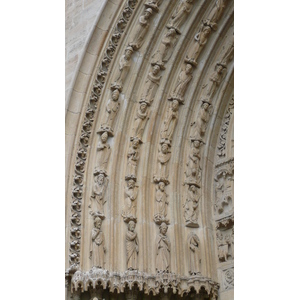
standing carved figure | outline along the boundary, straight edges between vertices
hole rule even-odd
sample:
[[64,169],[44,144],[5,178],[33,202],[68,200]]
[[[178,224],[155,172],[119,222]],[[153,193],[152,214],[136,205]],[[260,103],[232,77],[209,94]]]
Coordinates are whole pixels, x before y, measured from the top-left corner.
[[99,144],[98,142],[97,149],[99,157],[98,164],[98,165],[100,169],[105,170],[107,167],[108,161],[111,153],[111,149],[109,144],[107,144],[108,134],[109,133],[105,132],[101,134]]
[[191,133],[191,138],[193,139],[197,139],[199,140],[204,136],[210,116],[210,110],[209,112],[210,105],[211,104],[205,101],[202,101],[202,103],[200,113],[195,121],[191,124],[192,128]]
[[131,179],[127,181],[127,186],[125,190],[125,207],[122,213],[122,215],[124,219],[125,222],[130,222],[128,221],[132,220],[136,221],[136,201],[137,195],[138,193],[137,188],[135,185],[135,181],[132,179]]
[[204,46],[207,42],[209,36],[211,32],[211,28],[202,24],[200,29],[198,33],[194,36],[194,42],[190,49],[188,51],[186,58],[188,62],[195,64],[197,64],[197,59]]
[[116,89],[112,91],[112,96],[111,100],[110,98],[106,107],[105,116],[105,123],[103,123],[111,128],[113,124],[114,120],[116,116],[120,105],[118,101],[119,97],[119,91],[120,90]]
[[169,23],[167,26],[169,28],[174,28],[180,35],[180,27],[185,21],[192,8],[193,4],[193,0],[181,0],[175,11],[175,13],[173,14]]
[[228,259],[229,252],[228,249],[228,245],[224,238],[224,237],[220,230],[218,230],[216,234],[218,250],[218,256],[220,261],[227,261]]
[[156,269],[157,273],[169,273],[170,271],[170,251],[171,245],[170,240],[166,235],[168,227],[166,223],[163,222],[159,227],[160,234],[157,236],[156,241]]
[[91,199],[91,203],[89,206],[91,209],[91,214],[94,216],[99,216],[100,218],[104,218],[104,209],[103,209],[105,202],[106,204],[105,194],[107,187],[108,183],[108,179],[106,178],[105,173],[101,172],[100,171],[96,169],[94,173],[94,183],[92,191]]
[[138,148],[139,144],[139,140],[138,138],[134,138],[130,147],[128,151],[127,158],[128,158],[127,163],[127,167],[126,176],[129,177],[133,176],[136,177],[137,166],[139,158],[139,152]]
[[154,220],[157,224],[161,224],[159,223],[164,222],[168,223],[169,221],[167,218],[167,208],[169,203],[167,199],[167,195],[165,191],[165,183],[163,182],[159,182],[156,188],[156,193],[155,197],[156,203],[156,211],[154,216]]
[[198,236],[194,233],[191,233],[188,239],[188,244],[190,252],[189,251],[190,256],[189,263],[189,274],[192,275],[197,275],[201,273],[200,268],[201,268],[200,263],[201,263],[200,252],[200,240]]
[[98,216],[94,220],[94,228],[92,229],[91,240],[90,249],[90,253],[89,258],[92,259],[92,266],[95,267],[100,268],[104,268],[105,262],[105,254],[107,250],[106,251],[105,240],[104,235],[101,229],[102,221]]
[[134,50],[133,49],[131,46],[127,46],[125,49],[125,51],[124,55],[121,56],[119,63],[118,73],[117,74],[116,79],[112,86],[119,87],[120,89],[123,85],[126,79],[126,77],[130,68],[131,64],[131,57]]
[[200,158],[201,160],[200,154],[200,150],[201,142],[198,140],[194,140],[192,143],[192,148],[190,152],[188,157],[187,168],[186,174],[187,178],[193,182],[198,182],[200,175],[199,177],[200,165]]
[[217,22],[220,18],[222,14],[225,7],[225,1],[227,0],[216,0],[216,1],[215,5],[209,14],[206,22],[208,22],[215,31],[217,28]]
[[189,83],[193,77],[192,75],[193,69],[192,65],[191,64],[187,64],[185,68],[185,70],[182,70],[179,75],[178,78],[176,85],[176,86],[169,99],[174,99],[179,101],[182,102],[184,101],[184,96],[187,89]]
[[221,62],[222,64],[226,65],[233,59],[234,51],[234,36],[232,36],[231,40],[228,42],[226,48],[222,57]]
[[197,191],[197,189],[195,185],[190,185],[188,189],[186,202],[183,206],[184,208],[184,217],[186,221],[186,226],[189,227],[199,227],[198,221],[198,217],[199,197]]
[[178,111],[179,103],[177,100],[173,100],[170,106],[163,124],[161,132],[161,138],[163,139],[167,139],[171,141],[177,123],[178,117]]
[[136,113],[136,115],[134,119],[134,123],[131,136],[134,138],[134,137],[138,137],[140,140],[142,137],[142,136],[144,128],[147,118],[148,114],[147,109],[148,105],[144,102],[142,102]]
[[160,71],[160,67],[158,65],[154,65],[153,67],[152,65],[152,71],[147,75],[147,79],[143,87],[142,94],[140,102],[146,102],[147,104],[151,104],[153,101],[161,78],[162,77],[158,75]]
[[139,243],[136,231],[135,233],[135,229],[136,225],[134,221],[129,221],[128,225],[128,229],[126,235],[126,244],[127,264],[127,269],[130,270],[137,270],[138,268],[138,261]]
[[169,174],[168,175],[167,163],[169,162],[171,155],[171,151],[169,151],[169,147],[170,143],[168,142],[164,142],[161,146],[161,150],[159,153],[158,158],[159,164],[158,175],[160,178],[164,178],[167,179]]
[[152,64],[157,64],[163,66],[164,62],[168,61],[171,55],[171,49],[174,48],[176,39],[176,31],[174,28],[170,28],[167,32],[163,37],[158,49],[152,58]]
[[153,12],[151,8],[147,8],[144,13],[139,19],[139,22],[134,32],[132,42],[129,43],[129,44],[134,50],[138,50],[142,45],[144,41],[145,36],[148,30],[150,21],[150,16],[151,16]]

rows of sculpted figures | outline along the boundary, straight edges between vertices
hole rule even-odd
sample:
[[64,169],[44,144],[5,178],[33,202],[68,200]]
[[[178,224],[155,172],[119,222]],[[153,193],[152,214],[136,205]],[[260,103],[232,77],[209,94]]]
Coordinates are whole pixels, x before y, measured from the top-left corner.
[[[190,43],[182,62],[182,68],[178,75],[176,82],[167,98],[168,107],[162,117],[157,162],[153,176],[153,182],[155,190],[155,211],[152,219],[158,227],[159,232],[154,243],[156,260],[156,273],[167,273],[171,272],[170,264],[171,260],[172,247],[168,234],[168,227],[172,222],[169,216],[169,197],[167,190],[170,184],[169,175],[169,166],[172,154],[172,139],[178,121],[180,107],[184,105],[186,92],[193,77],[193,72],[198,66],[197,61],[211,33],[217,30],[217,22],[220,18],[225,7],[224,0],[217,0],[214,7],[201,22],[192,42]],[[127,161],[124,192],[124,203],[121,214],[127,227],[127,231],[124,240],[127,258],[127,270],[137,270],[140,247],[136,227],[140,224],[137,216],[138,184],[138,167],[141,148],[143,144],[143,133],[151,114],[150,110],[162,77],[182,29],[193,7],[195,0],[181,0],[175,9],[163,33],[162,38],[149,63],[150,70],[144,83],[135,113],[133,125],[128,138],[130,142],[127,152]],[[163,0],[147,0],[144,4],[145,8],[139,18],[120,59],[117,72],[110,85],[111,91],[111,96],[106,105],[102,124],[98,130],[99,140],[97,147],[96,165],[93,172],[94,180],[89,206],[89,212],[93,218],[93,227],[91,232],[90,255],[92,266],[98,268],[105,268],[105,261],[107,251],[104,233],[101,228],[105,218],[105,207],[109,182],[108,166],[112,149],[107,141],[114,136],[114,125],[120,106],[120,96],[129,74],[132,63],[132,57],[142,46],[150,26],[153,15],[159,13],[159,8]],[[201,149],[205,142],[205,133],[212,110],[212,100],[219,86],[226,74],[227,65],[233,57],[233,41],[231,41],[222,52],[209,77],[205,83],[201,96],[202,105],[198,116],[191,125],[190,136],[190,147],[186,165],[184,185],[186,186],[186,196],[182,204],[182,216],[187,227],[192,229],[199,227],[201,177]],[[200,240],[196,233],[191,231],[186,242],[189,250],[189,275],[195,275],[200,274]]]

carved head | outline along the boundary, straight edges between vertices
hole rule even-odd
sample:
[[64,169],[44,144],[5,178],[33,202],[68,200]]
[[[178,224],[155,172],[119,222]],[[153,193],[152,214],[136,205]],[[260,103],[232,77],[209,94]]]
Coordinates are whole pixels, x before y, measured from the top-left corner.
[[164,221],[159,227],[160,233],[164,235],[165,235],[168,229],[168,227],[166,223]]
[[152,14],[153,12],[151,8],[147,8],[145,11],[144,16],[145,19],[149,19],[149,18]]
[[97,178],[97,183],[101,185],[105,184],[104,183],[104,176],[102,173],[98,175]]
[[145,113],[147,109],[147,104],[144,102],[140,104],[140,111],[143,113]]
[[132,142],[132,147],[135,149],[137,149],[139,144],[139,139],[138,138],[134,138]]
[[134,232],[136,225],[137,224],[133,221],[129,221],[128,225],[128,229],[129,231]]
[[108,134],[109,133],[105,132],[101,135],[101,139],[102,143],[106,143],[106,142],[108,138]]
[[192,73],[193,69],[192,65],[191,64],[187,64],[185,70],[186,74],[188,74]]
[[226,67],[221,64],[219,62],[216,67],[216,71],[218,74],[222,74],[222,73],[225,68]]
[[178,100],[173,100],[172,102],[172,106],[171,106],[173,111],[177,111],[179,106],[179,104]]
[[164,192],[165,188],[165,183],[163,182],[159,182],[158,186],[161,191]]
[[161,68],[157,65],[154,65],[152,69],[152,74],[157,75],[159,73],[160,69]]
[[94,220],[94,226],[99,229],[101,228],[102,222],[101,218],[100,217],[96,217]]
[[114,91],[113,89],[112,95],[112,99],[115,101],[117,101],[119,97],[119,91],[120,90],[116,89]]
[[201,143],[199,142],[201,141],[195,140],[193,143],[193,144],[195,148],[199,148]]
[[130,59],[133,52],[133,48],[131,46],[127,46],[129,47],[126,47],[124,57],[125,55],[125,57],[128,61]]
[[211,33],[211,29],[210,26],[205,26],[203,30],[204,36],[206,37]]
[[169,147],[167,143],[163,143],[161,147],[162,153],[167,154],[169,149]]
[[176,30],[174,28],[170,28],[167,33],[166,36],[175,36],[176,34]]
[[132,179],[130,179],[127,183],[128,188],[134,188],[135,186],[135,181]]
[[191,191],[194,192],[196,191],[196,186],[195,185],[191,185],[190,188]]

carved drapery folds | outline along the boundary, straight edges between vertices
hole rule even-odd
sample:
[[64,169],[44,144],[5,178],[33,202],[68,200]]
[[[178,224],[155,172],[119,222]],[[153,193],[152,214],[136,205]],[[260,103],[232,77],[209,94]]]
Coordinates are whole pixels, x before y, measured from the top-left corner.
[[157,273],[169,273],[170,271],[170,259],[171,245],[170,240],[166,234],[167,233],[168,227],[166,223],[162,223],[159,227],[160,232],[156,239],[155,243],[156,249],[156,269]]
[[201,274],[201,265],[200,241],[199,237],[193,232],[192,231],[188,238],[189,256],[189,274],[193,276],[193,275],[197,275]]
[[135,179],[128,179],[130,180],[126,181],[127,185],[125,189],[125,204],[124,209],[122,213],[122,216],[124,220],[124,222],[134,221],[135,222],[137,221],[136,212],[136,201],[138,193],[138,188],[135,183]]
[[128,229],[126,235],[126,249],[127,265],[127,269],[130,270],[137,270],[138,268],[138,261],[139,243],[138,239],[137,234],[135,231],[136,223],[133,221],[129,221],[128,225]]

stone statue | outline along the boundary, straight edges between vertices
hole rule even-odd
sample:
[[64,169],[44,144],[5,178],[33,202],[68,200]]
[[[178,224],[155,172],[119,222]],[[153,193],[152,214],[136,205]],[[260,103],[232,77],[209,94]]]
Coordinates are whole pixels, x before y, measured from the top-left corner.
[[234,36],[232,36],[231,40],[227,43],[226,48],[222,56],[221,62],[223,65],[227,65],[233,58],[234,52]]
[[207,42],[209,36],[211,32],[211,28],[202,24],[202,25],[199,31],[194,37],[194,42],[188,51],[186,57],[186,61],[192,64],[197,65],[197,60],[204,46]]
[[111,149],[109,144],[107,144],[108,134],[107,132],[103,132],[100,137],[100,140],[97,146],[97,149],[99,157],[98,164],[99,168],[103,170],[107,169],[107,166],[109,158],[111,153]]
[[134,138],[128,151],[127,158],[128,158],[127,163],[126,177],[131,177],[132,175],[136,178],[137,166],[139,158],[139,152],[138,148],[140,141],[138,138]]
[[183,69],[179,74],[175,89],[173,91],[170,98],[168,99],[173,99],[177,100],[181,102],[184,102],[184,96],[187,89],[189,83],[193,77],[192,75],[193,69],[192,65],[191,64],[187,64],[184,71]]
[[200,168],[200,158],[201,160],[200,154],[200,150],[201,142],[198,140],[194,140],[192,143],[192,148],[190,152],[188,157],[187,168],[186,174],[187,178],[190,182],[194,182],[199,184],[198,182],[200,178],[199,174]]
[[171,142],[172,138],[177,122],[178,118],[178,111],[179,103],[177,100],[173,100],[167,112],[166,119],[165,117],[161,132],[161,138],[163,139],[167,139]]
[[152,67],[152,71],[147,75],[147,79],[143,87],[141,98],[140,102],[145,102],[149,105],[153,102],[156,92],[160,82],[161,76],[158,76],[158,75],[160,71],[160,66],[156,65],[155,65],[153,66]]
[[156,200],[155,211],[154,220],[156,224],[160,225],[162,222],[169,223],[169,221],[167,218],[167,211],[168,205],[169,203],[167,199],[167,195],[165,191],[165,183],[161,181],[162,182],[159,182],[156,188],[156,192],[155,199]]
[[205,133],[210,116],[210,112],[209,110],[211,106],[209,105],[211,104],[205,101],[202,101],[202,103],[200,113],[196,120],[191,124],[192,128],[191,133],[191,138],[194,139],[201,140],[201,137],[203,137]]
[[131,137],[133,138],[136,137],[140,139],[142,138],[142,135],[144,130],[145,124],[148,118],[148,114],[147,109],[148,107],[146,103],[144,102],[142,102],[136,113],[136,115],[134,119],[134,125],[133,125]]
[[170,142],[166,141],[162,143],[161,147],[161,151],[159,151],[158,158],[158,163],[159,161],[158,168],[158,177],[162,178],[167,179],[169,174],[168,173],[167,164],[169,161],[171,157],[171,151],[169,151],[169,148]]
[[98,216],[94,220],[94,227],[92,230],[91,239],[90,250],[90,254],[89,258],[92,259],[92,266],[95,267],[100,268],[104,268],[105,262],[105,255],[106,251],[104,234],[103,233],[101,229],[102,221]]
[[95,216],[99,216],[102,219],[104,219],[104,209],[103,209],[105,202],[106,204],[105,193],[107,188],[108,182],[105,172],[97,169],[94,172],[94,184],[93,186],[91,198],[90,197],[91,202],[89,206],[91,209],[91,215]]
[[163,222],[159,227],[160,234],[157,236],[156,241],[156,269],[157,273],[169,273],[170,271],[170,250],[171,244],[169,239],[166,235],[167,230],[168,228],[167,224]]
[[225,240],[223,235],[219,229],[216,234],[218,250],[218,256],[220,261],[227,261],[228,259],[229,252],[228,251],[228,244]]
[[[227,73],[223,71],[226,70],[226,66],[220,63],[217,63],[214,71],[209,79],[209,82],[206,87],[206,97],[204,98],[211,99],[213,97],[222,80],[223,80],[226,74]],[[212,101],[207,101],[210,102]]]
[[225,1],[227,0],[216,0],[216,4],[215,5],[209,14],[207,18],[208,19],[204,21],[209,24],[215,31],[217,28],[217,22],[220,18],[222,14],[225,7]]
[[190,185],[188,189],[186,202],[183,206],[184,210],[184,217],[186,221],[186,226],[189,227],[199,227],[198,221],[199,207],[199,197],[197,191],[197,189],[195,185]]
[[128,229],[126,235],[126,245],[127,265],[127,269],[130,270],[137,270],[138,268],[138,261],[139,243],[136,231],[135,233],[135,229],[136,225],[134,221],[129,221],[128,225]]
[[180,28],[180,27],[185,21],[192,8],[193,4],[193,0],[181,0],[170,20],[169,24],[166,26],[169,28],[174,28],[179,34],[181,33]]
[[152,58],[152,64],[157,64],[161,66],[163,66],[165,62],[167,62],[168,61],[170,57],[172,52],[171,49],[175,47],[176,39],[176,31],[174,28],[170,28],[167,32],[163,37],[158,49]]
[[135,221],[137,220],[136,215],[136,201],[137,195],[138,193],[137,188],[135,185],[135,181],[132,179],[131,179],[127,181],[127,186],[125,189],[125,207],[122,213],[122,215],[124,219],[125,222],[128,222],[132,220]]
[[111,100],[110,98],[106,107],[105,116],[105,120],[104,125],[106,125],[110,128],[112,127],[113,123],[118,111],[120,105],[118,101],[119,97],[119,91],[120,90],[116,89],[112,91],[112,96]]
[[134,29],[133,37],[132,41],[128,44],[135,50],[138,50],[142,45],[144,41],[144,39],[149,27],[150,16],[151,16],[153,12],[151,8],[147,8],[144,13],[139,19],[139,22],[135,30]]
[[192,275],[197,275],[201,274],[201,269],[200,264],[201,260],[200,255],[200,240],[198,236],[194,233],[192,232],[189,237],[188,239],[189,253],[189,274]]
[[127,46],[125,49],[125,51],[124,55],[121,56],[119,63],[119,67],[116,79],[112,85],[112,86],[120,89],[121,88],[122,88],[131,65],[131,57],[134,50],[133,49],[131,46]]

